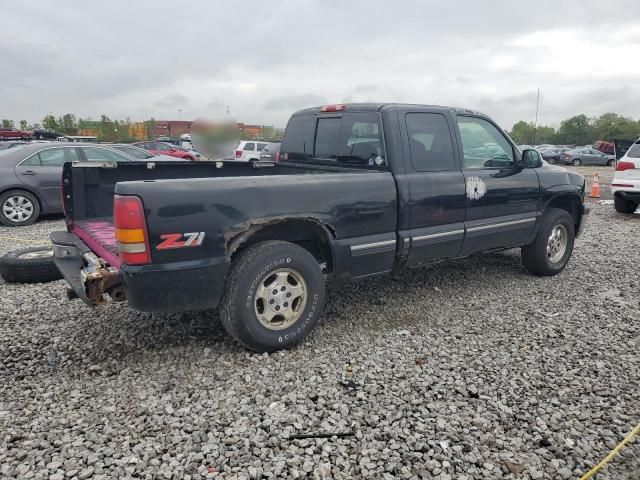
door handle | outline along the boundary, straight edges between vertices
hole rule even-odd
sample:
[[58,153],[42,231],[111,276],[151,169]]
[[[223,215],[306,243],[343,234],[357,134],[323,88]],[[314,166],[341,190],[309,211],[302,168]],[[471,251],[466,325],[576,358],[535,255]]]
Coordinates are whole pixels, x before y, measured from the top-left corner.
[[21,172],[21,175],[28,175],[30,176],[38,174],[36,172],[31,170],[26,170],[28,171]]

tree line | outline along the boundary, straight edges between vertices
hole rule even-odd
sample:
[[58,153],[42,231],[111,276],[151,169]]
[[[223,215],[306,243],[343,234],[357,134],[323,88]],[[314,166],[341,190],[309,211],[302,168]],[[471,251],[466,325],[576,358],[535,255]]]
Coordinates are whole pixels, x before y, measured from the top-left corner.
[[[130,119],[122,120],[114,120],[103,114],[99,120],[77,118],[74,114],[68,113],[56,118],[53,114],[46,115],[39,125],[31,125],[25,120],[20,120],[17,127],[14,121],[9,119],[2,119],[2,128],[17,128],[24,131],[31,131],[35,128],[43,128],[66,135],[78,135],[81,130],[89,129],[96,133],[98,141],[127,143],[137,140],[132,135],[132,123]],[[283,130],[264,125],[259,138],[270,140],[278,140],[282,138]],[[152,118],[143,122],[145,139],[151,139],[157,122]],[[246,132],[239,132],[240,139],[253,139],[252,135]],[[136,126],[141,125],[137,121]]]
[[597,117],[589,117],[584,114],[576,115],[562,121],[558,129],[548,126],[535,126],[533,122],[518,121],[509,133],[513,140],[519,144],[534,145],[546,144],[563,145],[590,145],[599,140],[611,142],[615,139],[635,140],[640,138],[640,121],[613,113],[605,113]]

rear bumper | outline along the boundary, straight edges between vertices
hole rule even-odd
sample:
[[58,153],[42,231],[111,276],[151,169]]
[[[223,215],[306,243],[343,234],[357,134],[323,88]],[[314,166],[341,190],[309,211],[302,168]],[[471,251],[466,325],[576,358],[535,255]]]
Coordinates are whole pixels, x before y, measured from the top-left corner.
[[137,266],[121,265],[119,269],[111,267],[93,253],[86,244],[75,235],[68,232],[52,232],[51,237],[54,250],[54,261],[75,295],[90,306],[106,303],[107,295],[116,301],[127,300],[130,306],[136,310],[152,312],[174,312],[216,308],[222,294],[228,266],[225,258],[221,258],[192,262],[175,262],[170,264]]
[[614,196],[618,196],[626,200],[637,202],[640,202],[640,179],[634,178],[629,178],[625,175],[614,175],[611,184],[611,191]]
[[221,297],[228,267],[225,257],[210,260],[191,262],[181,262],[158,265],[132,266],[122,265],[120,272],[127,300],[134,309],[142,311],[155,312],[173,312],[211,309],[217,306]]

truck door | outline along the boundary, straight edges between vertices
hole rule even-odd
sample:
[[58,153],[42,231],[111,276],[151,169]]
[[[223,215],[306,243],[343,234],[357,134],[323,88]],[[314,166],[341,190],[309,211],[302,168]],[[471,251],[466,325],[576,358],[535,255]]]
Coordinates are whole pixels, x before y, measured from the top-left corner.
[[411,111],[401,114],[400,123],[403,139],[403,149],[411,161],[406,163],[410,194],[410,231],[399,231],[405,252],[408,245],[407,265],[416,265],[437,259],[458,256],[464,237],[465,191],[464,177],[454,147],[452,136],[453,129],[448,112],[435,111]]
[[466,187],[465,239],[461,251],[461,255],[498,248],[523,245],[529,241],[536,223],[539,198],[539,180],[535,169],[522,167],[519,163],[520,153],[501,130],[488,119],[469,115],[457,115],[458,136]]

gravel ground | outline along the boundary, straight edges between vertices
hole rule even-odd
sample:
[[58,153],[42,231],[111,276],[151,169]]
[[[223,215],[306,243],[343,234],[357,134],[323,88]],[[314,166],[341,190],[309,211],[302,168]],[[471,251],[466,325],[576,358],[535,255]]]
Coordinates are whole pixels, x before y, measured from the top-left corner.
[[[429,478],[448,479],[529,478],[574,479],[602,458],[640,419],[639,232],[640,215],[618,216],[609,205],[594,205],[587,228],[565,273],[553,278],[536,278],[526,273],[516,251],[477,256],[341,288],[329,294],[326,315],[307,342],[292,351],[261,355],[249,353],[229,341],[213,313],[166,315],[138,313],[116,304],[91,310],[80,303],[65,301],[63,281],[42,285],[0,285],[2,300],[0,307],[0,473],[3,478],[277,478]],[[605,469],[599,478],[640,479],[640,440],[634,441]],[[18,243],[6,237],[40,240],[63,223],[57,219],[21,229],[0,228],[0,252],[15,248]],[[344,438],[290,439],[293,433],[352,432]]]

